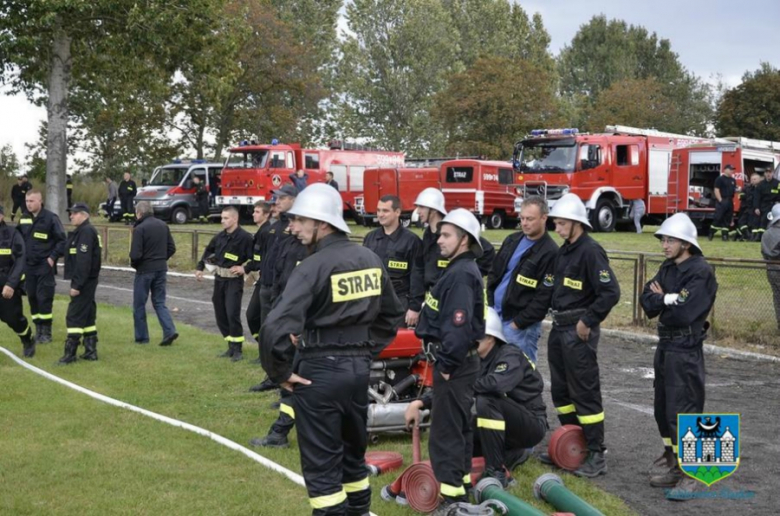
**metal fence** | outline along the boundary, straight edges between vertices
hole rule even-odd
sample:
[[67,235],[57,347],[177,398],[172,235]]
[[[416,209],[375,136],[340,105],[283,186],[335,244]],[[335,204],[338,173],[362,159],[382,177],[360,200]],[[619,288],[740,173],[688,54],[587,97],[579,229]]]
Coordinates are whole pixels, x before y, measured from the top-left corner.
[[[720,341],[732,341],[780,348],[780,333],[775,316],[771,289],[766,276],[766,262],[758,260],[707,258],[715,272],[719,287],[716,302],[710,314],[710,338]],[[656,326],[656,320],[648,321],[640,305],[639,299],[645,283],[655,275],[664,259],[662,254],[619,251],[608,251],[611,265],[621,287],[621,299],[605,322],[604,327],[632,329],[652,333]],[[219,230],[181,229],[173,227],[171,231],[177,246],[177,252],[170,262],[172,268],[180,270],[192,270],[211,239]],[[97,226],[103,239],[103,259],[109,265],[129,265],[128,255],[131,239],[132,227]],[[362,236],[350,236],[353,241],[362,242]]]

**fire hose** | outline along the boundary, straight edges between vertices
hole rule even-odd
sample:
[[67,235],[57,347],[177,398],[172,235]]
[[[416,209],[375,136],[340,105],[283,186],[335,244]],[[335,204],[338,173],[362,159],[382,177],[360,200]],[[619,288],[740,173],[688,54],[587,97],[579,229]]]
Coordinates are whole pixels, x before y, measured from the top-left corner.
[[511,516],[546,516],[545,513],[505,491],[502,486],[499,480],[487,477],[479,481],[475,488],[475,497],[477,502],[483,502],[489,500],[497,500],[503,504],[507,509],[506,515]]
[[578,516],[604,516],[602,512],[592,506],[583,500],[566,488],[562,480],[557,475],[550,473],[542,475],[536,479],[533,487],[534,493],[537,499],[543,500],[550,504],[559,511],[572,513]]
[[403,464],[403,458],[401,454],[396,452],[376,451],[367,452],[365,456],[366,465],[371,476],[377,476],[399,469]]

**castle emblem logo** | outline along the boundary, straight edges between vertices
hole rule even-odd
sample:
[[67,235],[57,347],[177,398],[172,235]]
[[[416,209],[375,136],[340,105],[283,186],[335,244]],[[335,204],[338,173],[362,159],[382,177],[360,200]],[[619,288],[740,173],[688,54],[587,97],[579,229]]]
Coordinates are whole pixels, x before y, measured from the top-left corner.
[[678,459],[681,470],[686,474],[704,483],[709,486],[733,474],[739,466],[740,460],[740,414],[678,414]]

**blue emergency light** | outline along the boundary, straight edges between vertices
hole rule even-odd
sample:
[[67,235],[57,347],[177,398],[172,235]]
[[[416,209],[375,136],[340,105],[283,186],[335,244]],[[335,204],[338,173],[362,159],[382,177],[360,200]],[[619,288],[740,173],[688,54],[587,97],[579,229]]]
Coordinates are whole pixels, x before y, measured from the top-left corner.
[[180,159],[175,159],[171,162],[174,164],[181,164],[182,162],[182,160]]
[[556,135],[574,135],[580,132],[577,128],[561,128],[559,129],[535,129],[530,132],[531,136]]
[[275,138],[271,140],[271,145],[274,146],[279,144],[279,140]]
[[249,144],[248,140],[243,140],[239,143],[239,147],[248,146]]
[[195,159],[190,161],[192,162],[190,163],[195,164],[200,164],[208,162],[204,159]]

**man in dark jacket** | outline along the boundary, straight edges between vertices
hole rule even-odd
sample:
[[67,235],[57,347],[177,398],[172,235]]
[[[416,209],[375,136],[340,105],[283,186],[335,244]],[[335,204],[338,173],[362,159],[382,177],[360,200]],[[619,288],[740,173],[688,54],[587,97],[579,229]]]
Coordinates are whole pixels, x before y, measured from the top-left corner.
[[309,176],[304,170],[300,169],[294,173],[289,175],[291,181],[299,193],[306,188]]
[[326,171],[326,179],[325,184],[326,184],[332,187],[338,191],[339,190],[339,186],[337,182],[334,178],[334,174],[332,172],[328,171],[327,173]]
[[780,182],[774,177],[774,171],[770,168],[764,172],[764,180],[759,182],[753,196],[753,205],[754,213],[758,218],[758,226],[754,233],[754,240],[759,242],[764,232],[765,232],[769,222],[767,217],[773,205],[780,200]]
[[197,217],[198,221],[206,223],[210,220],[208,219],[209,213],[209,202],[210,196],[208,187],[202,179],[197,176],[193,176],[193,182],[196,190],[195,195],[195,199],[198,207],[197,210]]
[[22,301],[23,285],[23,273],[25,262],[25,248],[22,236],[16,231],[5,223],[3,206],[0,206],[0,287],[2,291],[0,297],[0,320],[9,326],[21,339],[23,346],[23,354],[25,358],[32,358],[35,353],[35,343],[32,338],[31,328],[24,314]]
[[124,219],[126,225],[132,224],[134,215],[133,201],[137,193],[137,187],[135,182],[133,181],[129,172],[125,172],[118,188],[118,194],[120,199],[123,221]]
[[25,200],[26,193],[33,188],[31,184],[28,180],[26,175],[17,177],[17,184],[12,187],[11,196],[13,203],[11,214],[11,221],[13,221],[17,210],[21,210],[21,214],[24,215],[27,211]]
[[176,253],[176,246],[167,224],[155,218],[150,204],[146,201],[140,201],[135,208],[136,221],[133,232],[130,254],[131,266],[137,270],[134,281],[133,308],[135,343],[140,344],[148,344],[149,336],[146,314],[146,304],[151,291],[152,304],[163,332],[163,338],[159,346],[169,346],[179,337],[166,303],[167,261]]
[[487,281],[488,304],[494,308],[503,322],[503,332],[508,342],[518,347],[536,364],[538,343],[542,331],[541,324],[548,311],[553,290],[554,263],[558,247],[546,230],[548,211],[547,203],[541,197],[528,197],[523,203],[520,216],[523,231],[508,236],[504,241],[495,259]]

